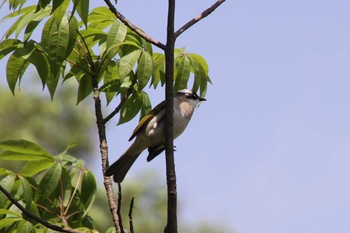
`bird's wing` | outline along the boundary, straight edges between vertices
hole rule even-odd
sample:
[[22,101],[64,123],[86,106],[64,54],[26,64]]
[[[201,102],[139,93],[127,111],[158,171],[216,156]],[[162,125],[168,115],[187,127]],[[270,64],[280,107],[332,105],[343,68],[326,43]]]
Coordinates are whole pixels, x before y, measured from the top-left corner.
[[163,101],[154,108],[146,115],[142,118],[134,130],[129,140],[130,141],[141,131],[143,127],[147,125],[149,121],[163,109],[164,109],[165,105],[165,101]]

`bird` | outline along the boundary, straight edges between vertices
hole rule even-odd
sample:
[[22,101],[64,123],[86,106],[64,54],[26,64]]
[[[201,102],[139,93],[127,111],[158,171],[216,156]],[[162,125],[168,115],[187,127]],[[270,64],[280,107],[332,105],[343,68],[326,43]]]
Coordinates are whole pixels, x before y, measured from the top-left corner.
[[[142,152],[147,149],[149,153],[147,157],[147,161],[150,161],[165,150],[165,101],[162,101],[147,114],[140,121],[132,133],[132,134],[128,141],[135,139],[131,146],[120,156],[121,157],[106,169],[105,176],[113,176],[114,182],[121,183],[124,179],[130,168]],[[195,109],[199,103],[206,100],[190,90],[184,89],[179,91],[175,94],[174,101],[174,110],[173,137],[174,139],[181,135],[187,126],[192,116]]]

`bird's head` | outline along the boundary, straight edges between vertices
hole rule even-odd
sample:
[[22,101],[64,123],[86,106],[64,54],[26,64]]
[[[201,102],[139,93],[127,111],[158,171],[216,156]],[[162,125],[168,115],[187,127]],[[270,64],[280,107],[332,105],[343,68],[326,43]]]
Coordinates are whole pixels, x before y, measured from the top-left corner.
[[176,93],[175,97],[182,97],[187,99],[194,107],[198,105],[198,103],[202,101],[206,101],[206,99],[199,96],[194,92],[188,89],[182,89],[184,90],[180,90]]

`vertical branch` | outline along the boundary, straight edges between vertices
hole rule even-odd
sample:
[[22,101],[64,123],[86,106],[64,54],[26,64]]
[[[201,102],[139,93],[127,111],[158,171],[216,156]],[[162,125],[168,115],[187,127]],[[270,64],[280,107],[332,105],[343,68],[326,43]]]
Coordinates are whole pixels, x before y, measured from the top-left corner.
[[[97,125],[100,144],[100,149],[102,164],[102,169],[103,175],[108,167],[108,149],[106,136],[106,132],[101,107],[101,103],[100,94],[98,88],[98,83],[96,75],[92,75],[92,83],[95,105],[95,109],[96,123]],[[114,196],[114,193],[111,178],[104,176],[104,185],[106,190],[108,202],[116,230],[119,233],[121,232],[119,221],[120,221],[117,213],[118,209],[118,206]]]
[[175,166],[173,144],[173,114],[174,108],[173,104],[174,100],[174,90],[173,86],[174,72],[174,56],[175,36],[174,29],[175,7],[175,0],[169,0],[168,13],[167,36],[167,40],[165,52],[166,62],[166,95],[166,121],[165,136],[166,158],[166,171],[167,183],[168,203],[167,224],[164,230],[165,233],[177,233],[177,200],[176,179]]

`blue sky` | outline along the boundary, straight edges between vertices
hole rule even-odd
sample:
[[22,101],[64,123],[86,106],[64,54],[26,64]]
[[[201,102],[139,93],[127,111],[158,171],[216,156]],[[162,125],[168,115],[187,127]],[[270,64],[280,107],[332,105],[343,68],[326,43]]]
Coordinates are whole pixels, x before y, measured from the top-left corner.
[[[198,108],[189,126],[183,135],[175,141],[177,147],[176,158],[179,197],[182,203],[180,208],[185,220],[205,219],[228,225],[237,233],[309,233],[350,232],[350,55],[350,2],[345,0],[301,1],[256,0],[244,1],[232,1],[228,0],[211,15],[184,33],[177,41],[176,47],[186,47],[186,51],[201,54],[208,62],[213,85],[209,86],[206,102]],[[147,33],[161,41],[165,42],[166,24],[166,1],[154,0],[118,0],[119,11]],[[116,159],[129,145],[128,139],[137,121],[116,128],[117,119],[108,124],[109,145],[111,160]],[[177,5],[177,28],[215,2],[206,0],[190,1],[178,0]],[[164,159],[160,157],[149,163],[145,162],[146,156],[142,155],[130,172],[129,178],[142,171],[158,170],[164,179]],[[158,89],[151,100],[154,105],[163,99],[163,89]],[[104,1],[93,1],[102,6]]]

